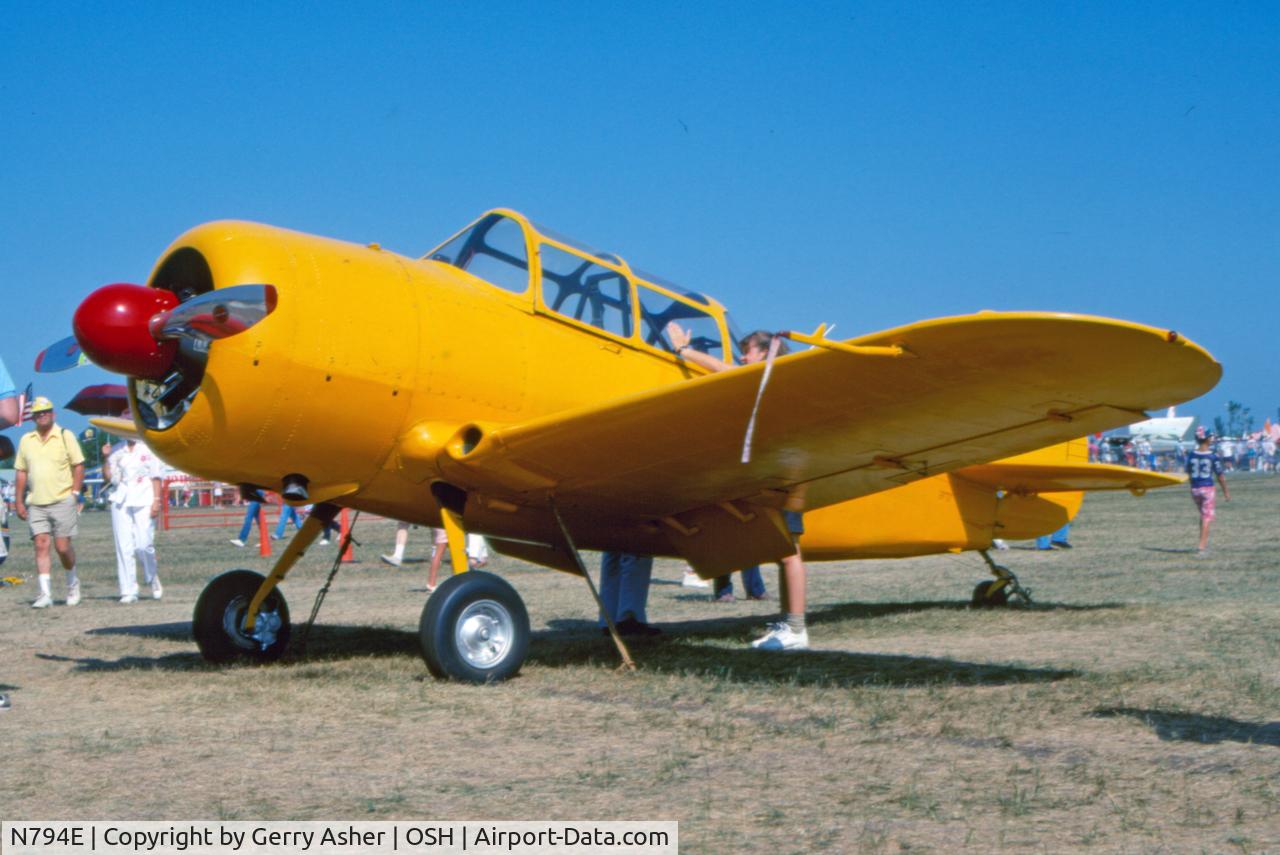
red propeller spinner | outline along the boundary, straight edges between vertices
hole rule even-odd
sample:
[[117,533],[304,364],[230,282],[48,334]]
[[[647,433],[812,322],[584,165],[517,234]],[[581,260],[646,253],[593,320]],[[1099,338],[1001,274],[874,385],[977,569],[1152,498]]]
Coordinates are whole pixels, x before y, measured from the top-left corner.
[[[166,290],[122,283],[104,286],[90,294],[74,313],[73,330],[81,349],[95,364],[114,372],[144,379],[161,380],[169,373],[177,353],[179,339],[210,341],[236,335],[255,325],[277,308],[277,290],[270,284],[236,285],[200,294],[180,303],[174,294]],[[68,358],[60,358],[47,370],[59,370],[72,364]],[[38,362],[45,362],[45,351]]]
[[118,283],[104,286],[91,293],[76,310],[73,319],[73,332],[82,349],[94,363],[112,372],[135,377],[158,380],[166,375],[177,352],[178,344],[175,340],[157,341],[150,329],[150,319],[179,305],[178,297],[170,291],[133,284]]

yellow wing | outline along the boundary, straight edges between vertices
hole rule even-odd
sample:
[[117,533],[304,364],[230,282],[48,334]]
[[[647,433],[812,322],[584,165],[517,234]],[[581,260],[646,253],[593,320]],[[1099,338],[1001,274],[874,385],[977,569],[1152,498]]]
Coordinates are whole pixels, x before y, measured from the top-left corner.
[[743,439],[765,366],[756,364],[482,434],[440,456],[441,472],[458,487],[525,506],[541,506],[551,494],[560,506],[619,521],[672,518],[738,500],[811,509],[898,486],[926,476],[988,462],[1145,418],[1145,411],[1185,401],[1213,388],[1222,370],[1204,349],[1168,331],[1113,320],[1065,314],[984,312],[975,315],[927,321],[849,341],[853,345],[900,346],[907,352],[899,357],[816,349],[778,359],[760,403],[750,461],[742,462]]

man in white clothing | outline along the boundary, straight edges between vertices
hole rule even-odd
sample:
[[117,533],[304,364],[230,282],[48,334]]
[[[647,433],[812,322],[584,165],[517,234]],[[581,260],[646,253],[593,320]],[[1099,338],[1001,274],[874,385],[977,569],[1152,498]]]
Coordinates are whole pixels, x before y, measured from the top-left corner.
[[110,451],[104,461],[103,475],[112,485],[110,502],[117,557],[117,565],[121,604],[137,603],[139,591],[137,564],[141,560],[145,581],[150,587],[153,598],[160,599],[163,592],[158,576],[154,545],[154,519],[160,513],[163,491],[161,463],[145,444],[130,439],[112,449],[108,445],[103,452]]

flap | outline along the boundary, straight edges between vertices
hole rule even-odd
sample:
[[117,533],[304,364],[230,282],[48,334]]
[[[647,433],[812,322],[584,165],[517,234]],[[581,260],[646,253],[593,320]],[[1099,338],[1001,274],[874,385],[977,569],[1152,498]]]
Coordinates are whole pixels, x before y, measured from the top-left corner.
[[709,506],[683,514],[680,519],[666,518],[667,537],[675,548],[701,576],[708,578],[744,568],[763,561],[779,560],[795,553],[796,545],[786,526],[781,513],[775,509],[761,508],[745,513],[728,503],[717,506]]

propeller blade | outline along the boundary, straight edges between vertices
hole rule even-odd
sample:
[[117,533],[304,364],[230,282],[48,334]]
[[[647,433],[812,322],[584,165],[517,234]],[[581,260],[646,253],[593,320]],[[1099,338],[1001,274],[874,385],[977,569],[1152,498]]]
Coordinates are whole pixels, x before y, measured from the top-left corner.
[[37,355],[34,366],[35,371],[41,373],[54,373],[70,369],[88,363],[87,359],[74,336],[70,336],[47,347]]
[[96,417],[89,420],[91,424],[107,432],[124,439],[132,439],[137,440],[142,438],[143,428],[130,418],[116,417]]
[[152,336],[158,341],[174,340],[184,336],[191,336],[207,340],[222,339],[245,331],[266,317],[276,307],[277,293],[274,285],[256,285],[233,286],[214,290],[194,297],[169,310],[157,314],[150,320],[149,327]]

